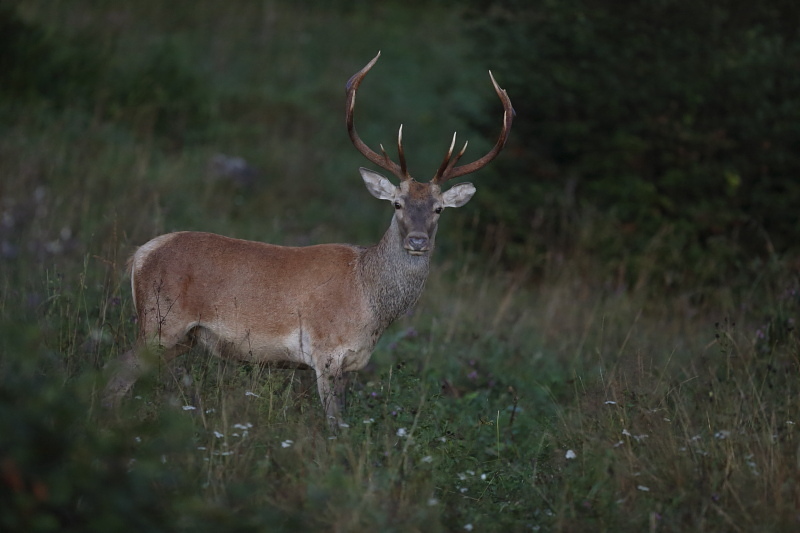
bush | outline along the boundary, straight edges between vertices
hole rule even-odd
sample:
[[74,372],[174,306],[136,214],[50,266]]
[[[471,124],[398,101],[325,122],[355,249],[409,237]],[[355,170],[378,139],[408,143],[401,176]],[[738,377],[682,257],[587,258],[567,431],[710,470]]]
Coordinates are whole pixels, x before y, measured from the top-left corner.
[[130,64],[118,65],[113,61],[112,46],[103,45],[89,33],[67,35],[58,30],[50,30],[41,24],[25,22],[8,3],[0,8],[0,46],[3,50],[0,60],[0,93],[9,98],[25,102],[43,101],[58,109],[77,107],[91,113],[99,112],[105,118],[117,121],[122,120],[134,125],[140,134],[149,135],[156,133],[179,143],[189,132],[208,125],[212,107],[212,93],[193,70],[179,48],[165,38],[143,49],[141,58],[125,58]]
[[675,270],[686,271],[688,258],[719,244],[734,250],[734,262],[796,249],[796,216],[792,207],[800,204],[800,156],[796,149],[800,135],[800,41],[795,21],[800,14],[799,4],[771,1],[741,9],[738,2],[724,1],[711,5],[684,0],[614,4],[592,0],[525,2],[506,0],[499,2],[474,2],[471,18],[479,36],[477,47],[484,62],[486,54],[519,112],[506,156],[499,159],[495,174],[497,196],[482,196],[490,225],[502,228],[505,236],[519,251],[521,243],[575,245],[580,237],[575,222],[594,212],[595,228],[612,228],[611,235],[591,232],[582,243],[609,258],[635,256],[649,249],[656,235],[671,234],[668,245],[679,251]]

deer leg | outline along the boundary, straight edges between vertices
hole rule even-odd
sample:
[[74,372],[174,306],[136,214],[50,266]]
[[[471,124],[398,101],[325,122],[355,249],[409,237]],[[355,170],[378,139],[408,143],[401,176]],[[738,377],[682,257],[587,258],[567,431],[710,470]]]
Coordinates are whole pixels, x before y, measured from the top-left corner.
[[[147,372],[149,364],[146,354],[148,345],[140,340],[129,350],[124,353],[115,361],[111,362],[105,366],[111,371],[111,376],[105,387],[102,398],[102,405],[107,408],[114,407],[129,391],[140,376]],[[191,349],[191,342],[173,344],[170,348],[161,351],[161,357],[167,362]]]
[[341,413],[344,409],[344,392],[346,384],[346,376],[336,358],[329,356],[324,363],[315,367],[318,389],[324,412],[329,426],[333,432],[338,431],[339,427],[346,427],[341,418]]
[[106,365],[107,370],[110,366],[112,374],[104,390],[102,398],[102,405],[106,408],[111,408],[118,404],[120,399],[129,391],[137,379],[143,372],[144,363],[140,355],[142,346],[138,342],[132,348],[121,355],[116,361],[110,362]]

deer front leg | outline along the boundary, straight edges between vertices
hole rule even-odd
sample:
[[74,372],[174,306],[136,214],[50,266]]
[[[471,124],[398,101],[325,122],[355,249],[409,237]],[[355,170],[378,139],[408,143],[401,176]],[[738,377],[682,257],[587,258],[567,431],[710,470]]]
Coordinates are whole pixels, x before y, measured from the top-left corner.
[[320,364],[315,367],[319,394],[328,424],[333,433],[337,432],[340,427],[346,427],[341,418],[341,413],[344,409],[344,393],[347,381],[345,373],[342,370],[340,362],[335,357],[328,357]]

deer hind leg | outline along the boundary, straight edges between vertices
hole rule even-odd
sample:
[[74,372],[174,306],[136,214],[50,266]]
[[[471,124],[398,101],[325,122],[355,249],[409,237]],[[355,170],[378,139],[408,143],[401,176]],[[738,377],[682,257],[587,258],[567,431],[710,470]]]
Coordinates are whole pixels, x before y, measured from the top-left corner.
[[341,366],[341,360],[333,356],[329,356],[317,362],[315,369],[319,394],[328,424],[332,431],[337,431],[339,427],[346,427],[341,418],[341,414],[344,409],[344,393],[347,382],[347,377]]
[[193,342],[192,336],[182,335],[179,339],[166,345],[159,346],[158,343],[149,343],[140,336],[135,345],[115,360],[105,366],[111,370],[111,376],[105,387],[102,398],[102,406],[109,408],[115,406],[128,393],[139,377],[146,373],[150,366],[151,359],[149,352],[158,352],[166,363],[192,348]]

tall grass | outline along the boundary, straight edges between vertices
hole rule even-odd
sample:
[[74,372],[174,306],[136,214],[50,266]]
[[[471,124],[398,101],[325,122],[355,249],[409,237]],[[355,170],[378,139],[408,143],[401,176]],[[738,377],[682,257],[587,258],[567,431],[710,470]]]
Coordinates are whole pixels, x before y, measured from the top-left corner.
[[[399,5],[301,8],[280,3],[194,3],[167,9],[159,1],[130,4],[23,2],[21,14],[60,35],[90,34],[109,64],[145,73],[161,54],[208,91],[191,93],[205,106],[200,123],[159,127],[159,113],[181,120],[184,111],[165,105],[166,112],[124,98],[89,106],[34,99],[20,112],[6,102],[0,148],[3,222],[0,290],[0,525],[7,531],[180,530],[582,531],[791,530],[796,526],[798,502],[798,344],[794,326],[800,303],[799,283],[777,259],[738,296],[723,295],[700,308],[681,293],[660,299],[643,284],[624,288],[594,275],[597,258],[589,255],[530,257],[541,268],[507,272],[497,260],[490,239],[475,256],[474,212],[468,206],[443,219],[434,271],[420,305],[386,332],[367,368],[352,377],[348,393],[348,428],[334,438],[327,432],[311,375],[217,360],[195,350],[170,367],[158,363],[116,412],[97,407],[105,363],[129,347],[135,330],[124,261],[134,246],[163,231],[194,228],[288,244],[344,240],[366,244],[378,238],[391,214],[362,191],[355,169],[362,162],[347,141],[341,121],[343,81],[381,47],[385,53],[359,96],[359,128],[373,145],[393,138],[395,125],[405,120],[413,168],[434,168],[442,151],[428,140],[445,139],[487,81],[462,67],[468,40],[455,13]],[[257,175],[255,183],[233,179],[213,163],[218,153],[242,157]]]

